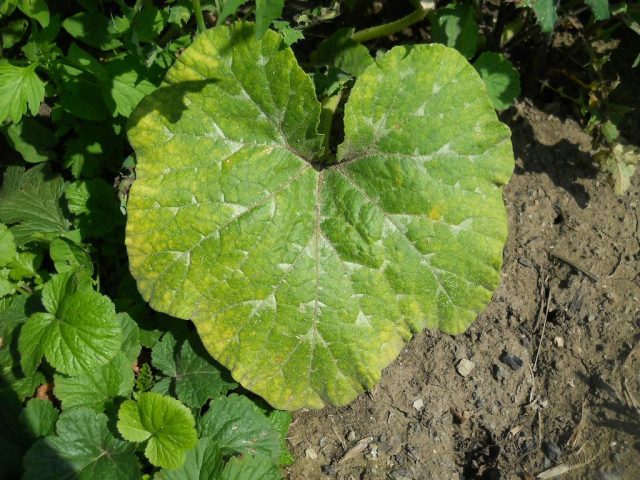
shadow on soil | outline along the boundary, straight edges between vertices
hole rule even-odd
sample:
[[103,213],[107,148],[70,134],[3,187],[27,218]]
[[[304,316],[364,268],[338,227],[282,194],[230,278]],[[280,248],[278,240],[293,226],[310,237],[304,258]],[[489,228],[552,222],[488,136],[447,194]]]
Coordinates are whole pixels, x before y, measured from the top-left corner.
[[562,122],[556,118],[549,122],[548,139],[544,129],[534,129],[528,119],[521,117],[515,121],[507,122],[510,126],[512,131],[512,140],[515,158],[522,159],[522,164],[516,163],[515,174],[523,175],[527,173],[545,173],[555,185],[563,189],[573,197],[580,208],[585,208],[590,200],[589,195],[581,181],[595,178],[599,170],[581,144],[585,138],[572,138],[568,136],[558,141],[550,139],[555,136],[557,140],[558,133],[557,128],[562,128]]
[[634,438],[633,447],[640,452],[640,411],[624,400],[616,390],[615,388],[601,378],[598,374],[594,374],[589,377],[578,373],[579,379],[589,386],[591,393],[595,399],[592,410],[594,417],[594,423],[598,426],[610,428],[622,432]]

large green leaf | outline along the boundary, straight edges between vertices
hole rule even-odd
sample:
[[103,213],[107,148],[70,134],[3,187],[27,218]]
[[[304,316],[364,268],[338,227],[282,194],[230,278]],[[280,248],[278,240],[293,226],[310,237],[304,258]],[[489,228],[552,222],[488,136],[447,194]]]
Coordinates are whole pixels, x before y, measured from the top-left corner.
[[194,322],[209,352],[232,371],[234,378],[276,407],[286,409],[346,403],[378,381],[382,370],[396,357],[412,333],[427,327],[454,334],[465,331],[488,302],[498,282],[507,227],[501,187],[508,181],[514,164],[508,129],[498,121],[482,79],[459,53],[440,44],[394,48],[365,70],[355,83],[345,110],[345,140],[334,159],[324,157],[317,129],[320,109],[311,81],[278,35],[268,32],[258,41],[250,24],[209,29],[183,52],[159,89],[142,101],[130,120],[129,138],[138,156],[137,175],[128,203],[127,244],[131,268],[141,293],[154,309]]
[[114,306],[109,298],[94,291],[86,279],[78,287],[74,285],[75,279],[69,274],[54,275],[44,287],[42,301],[46,311],[34,313],[24,325],[19,338],[18,347],[22,357],[21,361],[24,372],[31,373],[38,366],[44,354],[51,365],[62,373],[73,375],[87,373],[111,361],[118,353],[121,343],[121,328],[115,314]]
[[140,467],[134,452],[135,446],[127,442],[114,438],[107,427],[108,418],[103,414],[98,414],[86,408],[80,408],[62,413],[56,425],[57,435],[48,436],[36,442],[26,454],[24,463],[25,467],[24,480],[54,480],[65,479],[90,480],[95,479],[128,480],[140,478]]

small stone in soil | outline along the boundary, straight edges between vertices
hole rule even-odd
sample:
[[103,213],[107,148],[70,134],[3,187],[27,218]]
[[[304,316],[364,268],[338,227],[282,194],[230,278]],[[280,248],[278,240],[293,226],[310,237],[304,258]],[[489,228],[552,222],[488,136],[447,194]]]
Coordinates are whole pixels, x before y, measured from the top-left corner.
[[312,460],[316,460],[318,456],[316,452],[313,448],[307,448],[305,451],[305,457],[308,459]]
[[349,441],[355,441],[356,437],[356,435],[354,431],[352,430],[348,432],[347,439]]
[[412,479],[409,475],[411,474],[404,469],[395,469],[390,472],[390,478],[393,480],[412,480]]
[[420,397],[413,402],[413,408],[419,411],[424,407],[424,403],[422,399]]
[[470,372],[474,369],[475,365],[475,363],[467,359],[462,358],[458,363],[456,367],[459,374],[463,377],[465,377],[470,374]]
[[559,348],[565,347],[564,346],[564,339],[561,337],[559,336],[554,338],[554,344]]
[[520,369],[523,365],[523,360],[517,356],[507,352],[503,351],[502,355],[500,357],[500,361],[508,366],[515,371]]
[[504,378],[503,370],[502,369],[499,365],[493,363],[492,368],[492,373],[495,380],[500,381]]
[[550,441],[548,442],[544,442],[543,447],[543,451],[546,457],[551,461],[555,463],[560,460],[563,454],[562,450],[555,442]]
[[326,475],[332,477],[334,476],[336,472],[336,467],[332,464],[327,464],[322,466],[321,467],[321,471]]

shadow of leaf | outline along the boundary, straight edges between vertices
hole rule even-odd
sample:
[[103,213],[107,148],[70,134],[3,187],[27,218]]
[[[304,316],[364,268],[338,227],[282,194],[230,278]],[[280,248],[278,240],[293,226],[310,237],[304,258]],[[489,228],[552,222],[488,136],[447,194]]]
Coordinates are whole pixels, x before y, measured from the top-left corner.
[[206,80],[188,81],[162,86],[157,89],[151,94],[145,97],[139,104],[129,119],[127,127],[129,129],[133,128],[139,123],[141,119],[150,114],[156,112],[162,116],[170,123],[177,123],[188,106],[185,98],[188,93],[200,92],[208,85],[218,82],[218,79],[204,79]]

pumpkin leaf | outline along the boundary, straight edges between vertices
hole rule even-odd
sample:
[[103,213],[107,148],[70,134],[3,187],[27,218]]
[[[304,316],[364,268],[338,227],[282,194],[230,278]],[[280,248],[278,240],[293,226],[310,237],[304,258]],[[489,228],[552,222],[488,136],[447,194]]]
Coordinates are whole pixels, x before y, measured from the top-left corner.
[[509,180],[514,164],[508,128],[499,122],[480,76],[458,51],[438,44],[393,48],[358,76],[344,111],[345,139],[334,157],[325,154],[317,129],[320,109],[312,84],[278,34],[268,31],[258,40],[250,23],[217,28],[202,33],[170,69],[163,85],[143,100],[130,118],[129,137],[137,155],[137,179],[130,192],[126,241],[132,274],[143,297],[157,310],[194,322],[206,348],[242,385],[265,398],[274,407],[284,409],[345,404],[378,381],[382,370],[396,357],[411,334],[428,326],[452,334],[463,333],[488,303],[498,282],[507,227],[501,187]]

